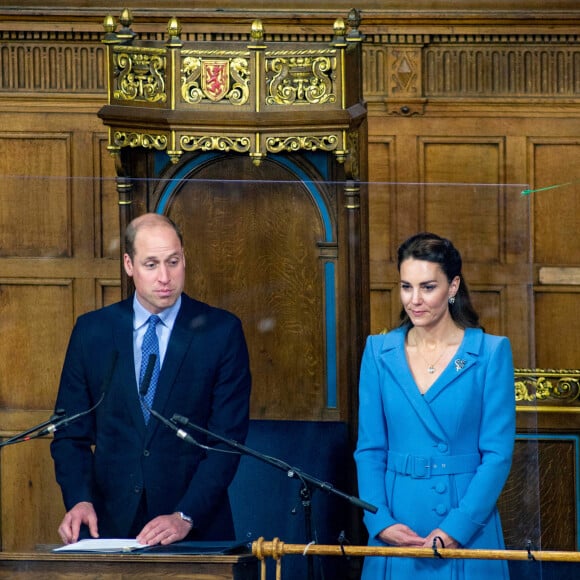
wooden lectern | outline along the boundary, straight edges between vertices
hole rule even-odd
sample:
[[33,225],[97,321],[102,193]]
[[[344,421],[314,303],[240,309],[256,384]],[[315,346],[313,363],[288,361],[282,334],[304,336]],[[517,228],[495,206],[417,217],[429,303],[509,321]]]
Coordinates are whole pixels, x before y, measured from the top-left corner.
[[29,553],[0,553],[0,580],[25,580],[32,579],[55,580],[154,580],[169,577],[173,580],[257,580],[259,567],[257,559],[250,555],[193,555],[171,554],[117,554],[75,553],[59,554],[48,551]]

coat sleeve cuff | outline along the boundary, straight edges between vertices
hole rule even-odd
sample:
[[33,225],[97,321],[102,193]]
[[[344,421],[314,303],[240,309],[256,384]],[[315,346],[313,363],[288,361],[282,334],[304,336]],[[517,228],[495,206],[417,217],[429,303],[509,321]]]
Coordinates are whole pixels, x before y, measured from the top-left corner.
[[476,532],[485,527],[485,523],[477,523],[470,519],[467,515],[457,509],[450,512],[448,516],[442,521],[439,527],[458,542],[461,545],[466,545]]
[[393,518],[389,510],[385,507],[379,507],[377,514],[372,514],[366,511],[364,518],[364,522],[370,537],[374,538],[382,531],[386,528],[397,523]]

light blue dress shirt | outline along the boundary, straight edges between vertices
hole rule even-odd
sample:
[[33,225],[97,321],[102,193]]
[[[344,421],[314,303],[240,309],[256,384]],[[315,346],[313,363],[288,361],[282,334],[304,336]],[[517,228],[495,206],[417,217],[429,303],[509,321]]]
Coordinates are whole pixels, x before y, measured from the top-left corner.
[[[133,301],[134,318],[133,323],[133,346],[135,370],[135,377],[137,388],[139,388],[138,384],[141,366],[141,349],[143,340],[147,327],[147,323],[151,313],[141,305],[135,294]],[[175,304],[159,313],[161,321],[156,327],[159,342],[160,362],[160,368],[162,368],[170,337],[177,315],[181,306],[181,297],[180,295]]]

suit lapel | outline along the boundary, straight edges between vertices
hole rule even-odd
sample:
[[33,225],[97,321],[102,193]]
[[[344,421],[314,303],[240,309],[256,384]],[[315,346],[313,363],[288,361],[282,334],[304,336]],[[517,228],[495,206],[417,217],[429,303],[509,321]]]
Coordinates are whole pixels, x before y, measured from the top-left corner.
[[[175,383],[176,377],[190,348],[191,342],[195,334],[190,323],[194,315],[195,308],[194,303],[186,295],[182,295],[182,304],[174,324],[159,377],[153,407],[157,411],[163,415],[169,397]],[[160,426],[160,421],[153,419],[148,423],[148,437],[150,438],[158,427],[168,428],[164,425]]]
[[132,422],[143,436],[145,437],[146,429],[138,393],[137,378],[135,375],[135,368],[133,346],[133,310],[132,303],[133,299],[129,298],[121,303],[121,320],[114,323],[115,333],[114,338],[116,347],[119,352],[119,360],[124,362],[119,366],[120,379],[122,387],[118,391],[116,395],[120,397],[125,405]]
[[424,399],[429,403],[435,399],[447,388],[453,383],[461,378],[466,371],[476,363],[480,351],[483,334],[481,329],[466,328],[463,340],[456,353],[447,367],[437,380],[425,394]]
[[426,395],[422,395],[418,389],[409,367],[405,353],[405,345],[406,329],[401,328],[385,336],[385,340],[381,353],[381,357],[388,379],[384,388],[392,388],[391,383],[402,391],[411,406],[428,431],[437,439],[446,439],[446,434],[428,403],[433,399],[427,397],[433,389],[443,389],[454,377],[449,369],[440,376],[438,380],[429,390]]

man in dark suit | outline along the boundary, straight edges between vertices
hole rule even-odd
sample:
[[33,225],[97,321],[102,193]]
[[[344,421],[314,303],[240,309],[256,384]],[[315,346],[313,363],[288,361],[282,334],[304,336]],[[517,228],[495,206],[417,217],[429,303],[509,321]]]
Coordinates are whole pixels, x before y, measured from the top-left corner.
[[146,357],[144,339],[150,316],[159,315],[154,330],[160,367],[158,378],[150,382],[155,394],[151,407],[167,419],[178,413],[211,432],[243,443],[249,424],[250,373],[247,347],[239,319],[230,313],[195,300],[184,294],[185,264],[181,234],[171,220],[158,214],[145,214],[132,221],[127,228],[124,268],[135,284],[134,297],[81,316],[73,329],[63,368],[56,406],[70,416],[90,408],[105,394],[95,411],[57,431],[50,448],[67,512],[58,530],[64,543],[71,543],[86,535],[114,538],[135,537],[143,544],[167,544],[184,539],[221,540],[234,539],[234,529],[227,491],[240,459],[226,445],[191,432],[200,445],[191,445],[176,437],[176,433],[146,411],[148,404],[141,399],[148,387],[140,377]]

